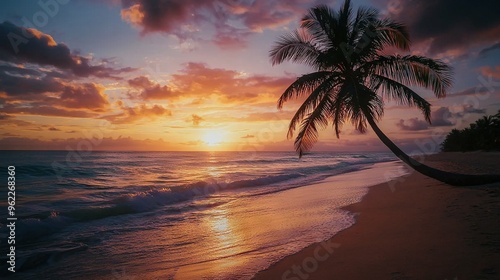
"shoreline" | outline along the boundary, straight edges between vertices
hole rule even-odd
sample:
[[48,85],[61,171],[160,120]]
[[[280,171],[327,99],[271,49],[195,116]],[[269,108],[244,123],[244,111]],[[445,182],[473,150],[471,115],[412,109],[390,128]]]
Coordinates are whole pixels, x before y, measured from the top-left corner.
[[[472,188],[461,188],[453,187],[414,172],[385,183],[370,186],[362,201],[342,208],[357,215],[355,224],[343,230],[321,243],[314,243],[294,254],[287,256],[255,275],[252,279],[402,279],[500,279],[500,183]],[[498,169],[500,161],[493,154],[475,153],[451,153],[431,155],[426,158],[429,165],[450,170],[450,160],[453,160],[452,170],[466,170],[472,173],[491,172]],[[471,163],[481,163],[481,169],[477,166],[465,167]]]
[[[269,237],[270,231],[274,237],[265,242],[272,242],[254,246],[242,251],[237,255],[212,260],[203,264],[189,264],[178,270],[175,279],[236,279],[250,279],[256,273],[282,258],[299,251],[310,244],[326,239],[352,225],[355,221],[353,216],[343,207],[360,201],[367,193],[368,189],[359,178],[374,182],[383,182],[386,177],[401,173],[402,165],[391,161],[369,164],[358,170],[334,175],[327,178],[297,187],[271,193],[248,200],[242,198],[227,207],[222,206],[218,211],[234,214],[227,216],[227,223],[236,226],[227,234],[222,235],[228,241],[237,236],[238,228],[248,223],[252,228],[240,229],[247,235],[258,236],[265,239]],[[245,242],[241,242],[234,248],[245,248]],[[239,213],[259,213],[259,215],[240,215]],[[224,267],[219,274],[214,274],[218,267]],[[251,244],[256,241],[247,240],[246,243]],[[263,228],[262,232],[255,229]],[[380,174],[387,174],[381,178]],[[313,227],[315,231],[308,231]],[[243,208],[245,211],[236,211]],[[292,243],[286,242],[293,239]]]

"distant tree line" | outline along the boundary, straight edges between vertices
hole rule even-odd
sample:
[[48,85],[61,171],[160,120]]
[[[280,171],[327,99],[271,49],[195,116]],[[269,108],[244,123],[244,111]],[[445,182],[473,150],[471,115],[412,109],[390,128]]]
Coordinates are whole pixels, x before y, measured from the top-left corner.
[[472,123],[466,128],[460,130],[454,129],[447,135],[441,146],[443,152],[459,151],[466,152],[464,151],[485,150],[500,150],[500,110],[496,115],[484,116],[473,123]]

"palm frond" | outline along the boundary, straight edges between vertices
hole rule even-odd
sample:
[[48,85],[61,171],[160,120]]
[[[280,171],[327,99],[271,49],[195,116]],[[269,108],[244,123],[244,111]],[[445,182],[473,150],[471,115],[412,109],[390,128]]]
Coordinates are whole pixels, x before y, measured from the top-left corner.
[[303,119],[299,132],[294,143],[295,148],[301,158],[305,151],[309,151],[317,140],[318,136],[318,128],[325,128],[328,124],[328,118],[330,115],[331,99],[331,95],[325,95],[321,100],[316,107],[307,117]]
[[376,74],[369,77],[378,85],[377,88],[372,88],[372,91],[377,92],[378,86],[381,86],[380,91],[383,95],[387,96],[389,100],[394,100],[398,103],[404,105],[411,106],[415,106],[419,108],[423,113],[426,120],[430,123],[431,106],[430,103],[408,87],[396,81],[383,76],[377,75]]
[[335,94],[331,92],[340,82],[336,79],[338,75],[337,76],[333,75],[335,76],[331,76],[321,84],[314,89],[303,103],[296,112],[292,118],[288,128],[287,138],[292,138],[298,123],[303,120],[305,116],[311,112],[317,107],[324,96],[330,94]]
[[431,89],[438,98],[445,97],[447,89],[452,85],[452,68],[441,61],[419,56],[410,55],[406,56],[397,56],[380,56],[376,59],[366,63],[357,69],[358,72],[372,72],[392,79],[404,84],[412,86],[420,86],[426,88]]
[[289,86],[280,97],[277,104],[278,109],[282,109],[284,103],[291,99],[294,99],[306,94],[308,94],[315,89],[325,81],[332,77],[336,73],[329,71],[320,71],[307,74],[300,77]]
[[362,107],[362,110],[364,106],[365,110],[364,114],[365,116],[371,118],[376,121],[380,119],[382,116],[384,112],[384,104],[382,99],[372,90],[364,85],[360,85],[361,89],[363,93],[363,99],[362,104],[366,104]]
[[362,84],[358,83],[354,83],[350,85],[350,90],[355,93],[348,95],[346,102],[346,106],[347,110],[346,112],[347,118],[351,119],[352,123],[359,132],[364,133],[366,132],[367,124],[367,116],[377,121],[383,114],[383,100],[378,97],[376,93]]
[[346,118],[347,104],[346,100],[349,93],[347,88],[344,84],[339,90],[332,102],[332,115],[333,119],[332,122],[337,138],[340,138],[340,130],[344,123]]
[[340,8],[339,12],[338,25],[338,31],[341,38],[340,39],[347,43],[350,36],[351,31],[352,27],[352,10],[351,1],[349,0],[344,1],[344,5]]
[[381,41],[383,45],[383,48],[391,46],[395,47],[402,50],[408,51],[410,48],[410,40],[408,31],[405,25],[402,24],[389,19],[384,19],[380,21],[376,27],[376,29],[380,36]]
[[366,28],[367,24],[373,22],[378,19],[379,14],[377,10],[372,8],[370,8],[360,7],[357,12],[356,17],[352,26],[352,32],[350,38],[349,44],[350,46],[354,46],[354,42],[358,42],[363,36],[364,29]]
[[313,41],[313,37],[308,34],[303,30],[299,29],[289,34],[281,36],[270,52],[270,57],[272,65],[279,64],[287,60],[294,62],[303,63],[314,66],[317,58],[321,51],[317,49]]
[[337,12],[325,5],[320,5],[313,8],[309,9],[308,13],[302,18],[300,26],[308,31],[324,49],[328,49],[342,41],[339,37],[338,27],[339,25],[338,18],[339,16]]
[[395,47],[399,49],[407,51],[410,47],[410,41],[408,32],[405,26],[401,24],[388,19],[379,20],[377,11],[372,11],[372,15],[366,16],[370,18],[362,22],[359,27],[361,31],[359,36],[355,41],[353,59],[354,60],[361,63],[376,58],[381,51],[388,47]]
[[442,61],[415,55],[399,56],[400,55],[384,56],[380,54],[388,47],[409,51],[410,43],[408,31],[404,25],[390,19],[381,18],[380,13],[374,9],[360,7],[354,15],[350,0],[346,0],[339,10],[333,10],[324,4],[310,9],[302,19],[298,31],[281,37],[270,53],[272,65],[281,63],[286,60],[306,64],[313,67],[316,72],[302,76],[289,86],[278,100],[278,108],[282,108],[283,104],[293,98],[307,96],[291,120],[288,130],[288,138],[293,137],[294,132],[298,131],[294,144],[300,156],[306,151],[310,150],[318,137],[318,129],[326,126],[331,121],[338,139],[342,126],[349,120],[359,132],[365,132],[369,124],[376,127],[376,123],[384,114],[384,99],[394,100],[401,104],[418,107],[423,113],[426,120],[430,122],[430,103],[416,93],[411,87],[418,86],[432,90],[438,98],[445,96],[452,83],[452,69]]

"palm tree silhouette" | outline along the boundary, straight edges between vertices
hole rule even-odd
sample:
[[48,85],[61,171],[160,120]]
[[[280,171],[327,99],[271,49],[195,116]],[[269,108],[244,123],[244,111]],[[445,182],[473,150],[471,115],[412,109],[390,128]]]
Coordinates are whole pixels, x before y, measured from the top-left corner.
[[426,120],[430,123],[431,105],[409,87],[418,86],[432,90],[438,98],[445,97],[447,89],[452,85],[452,69],[441,61],[417,55],[384,55],[383,51],[392,47],[407,52],[410,47],[409,35],[404,25],[389,19],[381,19],[377,10],[369,8],[359,8],[354,15],[350,0],[346,0],[338,12],[322,5],[313,8],[302,18],[300,28],[294,32],[280,37],[269,53],[273,65],[288,61],[306,64],[314,68],[315,72],[301,76],[287,88],[278,100],[278,106],[280,110],[285,102],[300,97],[307,97],[291,120],[287,136],[291,139],[300,122],[300,127],[294,144],[299,156],[311,149],[318,137],[318,128],[325,128],[331,121],[338,139],[343,124],[349,121],[363,134],[366,130],[368,124],[385,145],[399,158],[420,173],[453,185],[472,185],[500,181],[500,176],[488,175],[465,175],[437,170],[414,160],[393,143],[379,128],[376,123],[384,113],[383,98],[396,101],[400,104],[415,106],[421,110]]

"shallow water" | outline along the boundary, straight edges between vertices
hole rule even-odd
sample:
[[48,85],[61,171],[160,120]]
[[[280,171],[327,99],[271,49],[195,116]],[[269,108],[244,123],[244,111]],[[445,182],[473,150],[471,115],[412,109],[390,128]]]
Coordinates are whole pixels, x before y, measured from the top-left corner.
[[[367,191],[366,187],[401,174],[401,165],[393,162],[395,158],[390,154],[336,154],[332,153],[312,154],[300,159],[293,153],[232,153],[228,152],[166,153],[95,152],[82,157],[79,162],[68,160],[66,152],[3,152],[4,163],[16,166],[17,196],[16,255],[16,276],[26,279],[121,279],[126,276],[137,279],[246,279],[281,258],[313,243],[326,239],[354,222],[353,215],[339,208],[359,201]],[[1,239],[5,240],[7,233],[2,225]],[[7,217],[2,213],[0,223],[5,223]],[[327,178],[328,183],[314,184]]]

